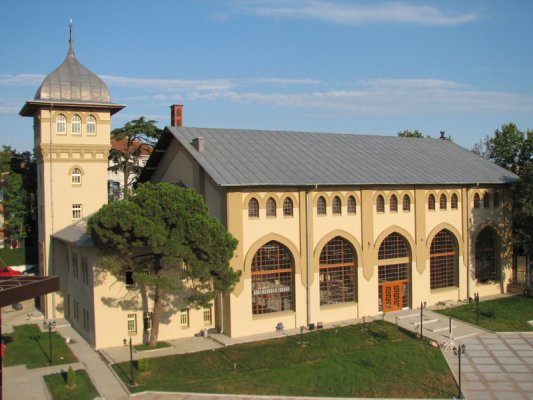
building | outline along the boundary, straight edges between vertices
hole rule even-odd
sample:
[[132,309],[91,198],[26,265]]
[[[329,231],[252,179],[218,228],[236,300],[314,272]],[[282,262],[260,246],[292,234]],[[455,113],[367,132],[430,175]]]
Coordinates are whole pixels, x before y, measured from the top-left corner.
[[[164,130],[139,179],[143,181],[169,182],[193,188],[203,195],[211,211],[240,242],[230,265],[243,274],[233,293],[220,297],[209,309],[189,309],[176,298],[166,299],[172,307],[163,313],[159,336],[161,340],[192,336],[204,329],[216,327],[232,338],[273,331],[281,323],[286,328],[299,328],[443,302],[504,292],[511,275],[512,259],[509,185],[518,177],[490,162],[446,140],[318,133],[182,128],[182,106],[171,106],[171,125]],[[125,106],[112,103],[104,83],[77,61],[70,43],[66,61],[46,78],[34,98],[23,106],[21,115],[34,117],[38,177],[40,265],[41,274],[58,274],[61,279],[61,292],[45,301],[46,318],[65,316],[92,346],[99,348],[121,345],[128,337],[138,344],[147,338],[151,327],[151,300],[125,276],[117,279],[99,268],[99,255],[86,231],[86,218],[107,202],[107,153],[110,147],[110,117]]]

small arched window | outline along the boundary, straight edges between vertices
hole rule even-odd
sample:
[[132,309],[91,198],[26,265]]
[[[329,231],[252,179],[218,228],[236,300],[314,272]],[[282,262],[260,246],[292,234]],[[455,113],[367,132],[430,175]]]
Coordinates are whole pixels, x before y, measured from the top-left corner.
[[430,194],[428,198],[428,210],[435,210],[435,198],[433,194]]
[[87,124],[87,135],[96,135],[96,120],[94,116],[91,115],[87,117],[86,126]]
[[446,210],[447,208],[447,198],[445,194],[441,194],[439,204],[441,210]]
[[74,115],[72,118],[71,125],[72,123],[72,134],[76,135],[80,135],[81,133],[81,119],[78,115]]
[[500,199],[499,192],[494,192],[493,199],[493,204],[494,208],[495,208],[499,207],[500,203]]
[[340,198],[337,196],[335,196],[333,200],[332,207],[332,213],[335,215],[341,215],[342,204]]
[[286,197],[284,200],[283,205],[283,215],[286,216],[293,216],[293,202],[291,198],[290,197]]
[[253,198],[249,201],[248,206],[248,216],[251,218],[258,218],[259,216],[259,205],[257,199]]
[[66,134],[66,117],[63,115],[61,114],[57,116],[56,121],[56,133],[59,134]]
[[379,213],[383,213],[384,211],[384,199],[382,195],[378,195],[377,199],[376,200],[376,211]]
[[451,208],[454,209],[458,209],[458,197],[454,192],[451,197]]
[[81,176],[82,178],[81,170],[78,168],[74,168],[71,173],[71,183],[74,185],[81,185]]
[[322,196],[321,195],[318,199],[317,204],[317,214],[320,215],[326,215],[326,201],[324,197]]
[[398,210],[398,201],[396,195],[392,195],[390,198],[390,205],[389,203],[390,212],[397,212]]
[[490,197],[488,192],[485,192],[483,196],[483,204],[484,208],[489,208],[490,206]]
[[410,198],[407,194],[403,196],[403,211],[410,211]]
[[347,213],[350,214],[355,214],[356,212],[356,200],[354,196],[349,196],[347,203]]
[[478,193],[475,193],[473,199],[473,204],[474,208],[480,208],[480,197]]
[[276,217],[276,204],[275,200],[271,197],[267,200],[266,205],[266,216],[269,217]]

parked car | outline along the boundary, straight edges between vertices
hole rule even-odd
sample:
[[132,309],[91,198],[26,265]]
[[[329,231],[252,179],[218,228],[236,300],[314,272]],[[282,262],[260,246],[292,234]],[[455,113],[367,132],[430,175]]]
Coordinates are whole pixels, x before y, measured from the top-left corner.
[[5,277],[16,276],[21,275],[21,272],[13,269],[9,267],[0,267],[0,277]]

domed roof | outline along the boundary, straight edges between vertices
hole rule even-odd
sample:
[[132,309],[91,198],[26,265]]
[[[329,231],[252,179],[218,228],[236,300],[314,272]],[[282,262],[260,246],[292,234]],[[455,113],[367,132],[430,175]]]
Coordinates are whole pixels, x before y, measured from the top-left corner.
[[44,100],[62,102],[89,103],[110,103],[110,97],[108,89],[105,83],[95,74],[82,65],[76,58],[71,42],[70,42],[68,54],[64,62],[57,68],[47,76],[37,91],[35,96],[35,100]]

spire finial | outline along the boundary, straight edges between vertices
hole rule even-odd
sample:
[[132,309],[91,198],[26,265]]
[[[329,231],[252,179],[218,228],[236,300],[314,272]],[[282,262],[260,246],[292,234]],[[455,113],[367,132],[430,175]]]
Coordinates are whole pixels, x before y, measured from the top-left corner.
[[72,18],[70,18],[69,25],[69,45],[72,46]]

